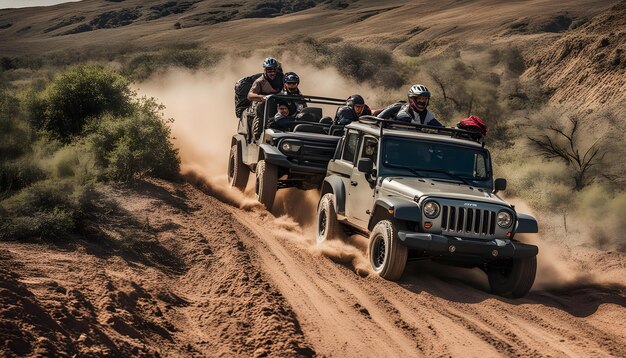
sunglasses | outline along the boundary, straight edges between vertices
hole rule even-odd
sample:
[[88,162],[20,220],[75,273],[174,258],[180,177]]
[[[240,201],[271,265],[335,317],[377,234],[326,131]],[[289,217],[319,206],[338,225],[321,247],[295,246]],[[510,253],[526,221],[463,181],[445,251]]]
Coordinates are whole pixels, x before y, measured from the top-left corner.
[[271,68],[267,68],[265,71],[265,72],[270,73],[275,73],[276,71],[276,69]]

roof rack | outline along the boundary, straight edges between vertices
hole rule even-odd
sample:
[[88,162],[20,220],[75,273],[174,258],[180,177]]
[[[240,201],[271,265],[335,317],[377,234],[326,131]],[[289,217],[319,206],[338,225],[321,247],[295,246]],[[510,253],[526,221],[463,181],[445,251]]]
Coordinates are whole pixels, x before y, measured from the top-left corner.
[[484,147],[485,145],[484,136],[479,132],[474,132],[461,129],[444,127],[439,127],[423,125],[388,119],[381,118],[370,115],[365,115],[360,117],[359,118],[359,122],[364,124],[375,125],[379,127],[382,135],[383,133],[383,129],[395,129],[412,131],[431,134],[449,135],[452,138],[456,138],[468,140],[479,143]]
[[280,100],[280,99],[289,101],[293,101],[295,99],[304,101],[310,103],[317,104],[340,105],[345,105],[346,100],[344,99],[333,98],[327,97],[314,96],[299,94],[301,95],[294,95],[273,94],[268,96],[268,100],[270,97],[272,98]]

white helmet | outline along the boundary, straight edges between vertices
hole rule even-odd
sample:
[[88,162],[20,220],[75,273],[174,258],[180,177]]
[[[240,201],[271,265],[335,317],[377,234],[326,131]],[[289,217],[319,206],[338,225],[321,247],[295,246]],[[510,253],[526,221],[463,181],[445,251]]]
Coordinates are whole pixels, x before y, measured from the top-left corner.
[[412,86],[411,87],[408,92],[408,96],[409,98],[413,97],[422,96],[430,98],[431,94],[427,87],[421,84],[416,84]]

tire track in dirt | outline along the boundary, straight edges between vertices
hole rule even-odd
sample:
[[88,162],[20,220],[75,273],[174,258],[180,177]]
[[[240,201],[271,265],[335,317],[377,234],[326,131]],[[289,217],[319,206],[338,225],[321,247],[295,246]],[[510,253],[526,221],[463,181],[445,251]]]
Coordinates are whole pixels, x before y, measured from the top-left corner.
[[[249,240],[256,240],[257,252],[265,264],[264,268],[277,284],[293,306],[305,331],[314,332],[313,343],[317,352],[327,355],[358,356],[414,355],[419,352],[414,342],[400,329],[372,304],[361,299],[358,294],[347,293],[345,286],[333,279],[345,277],[340,268],[329,262],[325,265],[319,265],[318,259],[307,252],[305,246],[297,245],[290,241],[280,240],[272,233],[267,230],[250,215],[238,209],[231,209],[236,218],[253,233]],[[277,261],[283,264],[285,269],[277,269]],[[352,271],[346,270],[351,275],[355,275]]]
[[[624,336],[597,329],[584,318],[573,317],[567,311],[531,295],[534,299],[507,300],[489,294],[461,282],[446,282],[435,276],[424,275],[424,282],[417,282],[414,278],[405,276],[399,283],[388,282],[374,277],[363,278],[356,273],[351,265],[317,257],[310,254],[311,237],[299,232],[291,233],[292,237],[272,229],[272,218],[266,214],[252,213],[232,208],[233,215],[263,242],[263,249],[273,251],[265,260],[267,264],[278,261],[283,270],[278,280],[292,284],[297,281],[300,288],[285,296],[291,303],[296,293],[307,290],[301,280],[308,280],[316,291],[309,299],[324,298],[324,305],[335,305],[337,314],[346,314],[342,319],[359,325],[360,331],[367,332],[361,319],[349,318],[356,313],[370,319],[370,323],[388,335],[378,336],[401,335],[412,342],[404,346],[415,355],[427,356],[442,355],[468,355],[467,349],[471,348],[471,356],[498,355],[536,356],[546,354],[557,356],[586,352],[593,355],[605,355],[624,356]],[[303,330],[325,335],[320,327],[327,318],[311,317],[319,311],[304,310],[295,303],[294,309],[303,323]],[[358,356],[359,349],[347,350],[334,338],[335,348],[329,351]],[[617,293],[613,300],[625,303],[624,297]],[[617,310],[626,320],[622,305],[618,303]],[[312,342],[317,348],[326,338]],[[372,336],[368,333],[358,333],[360,338]],[[331,348],[327,346],[318,349],[324,353]],[[276,278],[275,272],[270,272],[268,276]],[[609,304],[608,310],[615,310],[615,306]],[[585,298],[576,296],[572,302]],[[351,333],[343,332],[344,336],[351,337]],[[304,275],[298,271],[313,272]],[[283,289],[286,284],[277,284]],[[409,288],[403,287],[409,281]]]

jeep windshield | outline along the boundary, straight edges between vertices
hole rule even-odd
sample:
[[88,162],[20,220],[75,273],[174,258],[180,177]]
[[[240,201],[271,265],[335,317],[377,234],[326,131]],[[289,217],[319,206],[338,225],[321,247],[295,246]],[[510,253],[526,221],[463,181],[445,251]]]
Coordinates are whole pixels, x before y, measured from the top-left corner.
[[399,175],[404,176],[408,175],[446,181],[459,181],[464,183],[475,182],[491,181],[491,171],[489,155],[485,149],[462,146],[450,143],[395,137],[385,137],[381,146],[381,162],[380,175],[391,176]]

